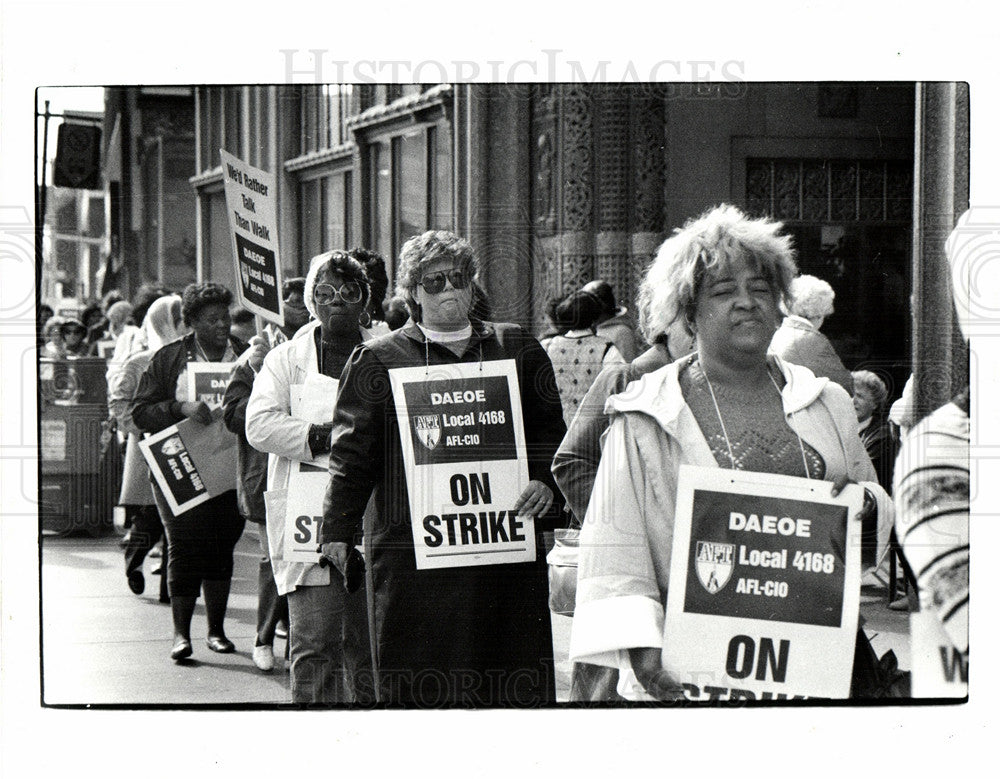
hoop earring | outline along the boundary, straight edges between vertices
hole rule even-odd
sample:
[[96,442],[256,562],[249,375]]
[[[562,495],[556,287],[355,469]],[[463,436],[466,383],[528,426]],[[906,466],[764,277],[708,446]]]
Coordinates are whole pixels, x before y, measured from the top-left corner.
[[363,319],[359,315],[359,324],[361,327],[366,329],[370,327],[372,322],[372,318],[370,314],[366,309],[362,309]]

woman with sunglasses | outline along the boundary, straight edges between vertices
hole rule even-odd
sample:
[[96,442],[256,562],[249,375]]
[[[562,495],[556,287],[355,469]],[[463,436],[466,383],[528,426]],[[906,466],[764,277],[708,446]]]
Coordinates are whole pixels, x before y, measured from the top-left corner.
[[[298,462],[309,462],[329,451],[330,424],[317,424],[292,416],[291,397],[308,382],[316,383],[317,374],[337,380],[352,351],[369,336],[370,317],[366,310],[371,289],[363,266],[346,252],[332,251],[313,258],[304,286],[304,302],[317,321],[300,329],[295,337],[268,352],[256,377],[246,409],[246,434],[249,445],[269,455],[267,486],[270,495],[288,489],[292,470]],[[289,652],[293,703],[365,703],[371,699],[371,663],[364,589],[348,594],[340,576],[328,566],[285,559],[285,501],[267,500],[265,513],[268,543],[278,594],[287,596],[289,619]]]
[[[372,596],[377,689],[381,702],[415,706],[464,705],[534,705],[554,701],[554,677],[546,566],[540,532],[551,527],[555,489],[548,466],[565,430],[551,363],[536,340],[518,325],[484,322],[470,316],[477,263],[471,244],[451,232],[430,231],[405,242],[399,259],[397,292],[406,299],[412,319],[399,330],[355,349],[341,378],[331,442],[330,478],[321,533],[323,555],[342,572],[373,489],[378,511],[364,524],[367,559],[374,585]],[[532,516],[537,535],[535,559],[529,562],[417,569],[406,474],[389,370],[396,368],[445,366],[465,363],[481,367],[499,359],[515,361],[528,457],[529,480],[512,509],[522,516]]]

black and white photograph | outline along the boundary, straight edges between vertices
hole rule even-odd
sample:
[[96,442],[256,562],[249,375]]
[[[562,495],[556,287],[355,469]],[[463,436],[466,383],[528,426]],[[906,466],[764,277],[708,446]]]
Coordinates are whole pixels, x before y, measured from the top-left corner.
[[[4,405],[5,491],[3,527],[2,715],[7,743],[32,727],[104,732],[117,771],[139,754],[154,774],[181,760],[151,734],[178,727],[198,729],[185,770],[236,765],[280,771],[311,757],[370,771],[390,738],[398,741],[400,767],[436,759],[448,773],[509,747],[481,740],[497,727],[510,731],[510,764],[626,769],[611,751],[590,764],[588,739],[620,729],[640,753],[665,740],[701,751],[733,728],[730,749],[755,750],[782,729],[806,755],[843,738],[922,766],[949,766],[954,752],[912,753],[914,744],[970,743],[993,685],[984,660],[970,677],[970,634],[986,658],[995,625],[989,582],[970,565],[972,535],[983,561],[994,544],[992,398],[1000,195],[984,162],[995,162],[996,84],[978,71],[983,54],[958,47],[960,68],[932,56],[933,35],[920,36],[913,62],[887,63],[894,35],[868,66],[744,54],[729,32],[712,46],[609,51],[523,43],[473,56],[434,53],[433,38],[387,37],[400,51],[298,41],[288,34],[246,66],[201,52],[175,69],[108,62],[60,77],[55,63],[12,79],[6,46],[3,139],[18,124],[18,166],[4,165],[3,242],[12,290],[4,292]],[[17,747],[17,766],[31,766],[28,739]],[[260,727],[272,732],[269,751],[251,741]],[[473,768],[474,775],[504,774],[506,763]]]

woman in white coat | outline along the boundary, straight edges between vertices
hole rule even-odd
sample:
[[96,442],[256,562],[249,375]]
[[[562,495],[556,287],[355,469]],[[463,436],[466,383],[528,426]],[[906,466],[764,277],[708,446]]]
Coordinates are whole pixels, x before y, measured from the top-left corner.
[[[749,219],[733,206],[721,206],[688,223],[663,245],[643,282],[667,322],[680,317],[696,338],[697,351],[646,375],[606,402],[611,421],[581,534],[577,598],[569,659],[620,669],[620,694],[638,700],[684,698],[681,684],[661,665],[679,470],[681,463],[831,481],[830,492],[836,495],[848,480],[866,487],[866,517],[878,508],[877,557],[885,551],[893,509],[861,442],[850,397],[840,386],[767,352],[779,318],[779,302],[786,297],[795,266],[790,238],[779,234],[781,223]],[[868,639],[859,629],[854,657],[853,694],[860,696],[868,689],[858,658],[866,651]]]
[[[326,472],[322,457],[327,454],[338,378],[353,349],[369,336],[370,317],[365,310],[371,290],[363,266],[345,252],[331,251],[313,258],[305,283],[304,301],[317,322],[300,330],[292,340],[274,348],[267,355],[256,378],[246,411],[246,438],[253,448],[269,453],[265,525],[278,593],[288,596],[292,695],[295,703],[365,703],[372,699],[372,675],[364,588],[349,594],[335,568],[320,566],[318,553],[313,561],[292,561],[286,539],[285,512],[289,483],[300,463],[316,462]],[[303,410],[293,417],[293,396],[301,397]],[[322,492],[312,516],[322,516]],[[310,549],[318,546],[315,532]]]

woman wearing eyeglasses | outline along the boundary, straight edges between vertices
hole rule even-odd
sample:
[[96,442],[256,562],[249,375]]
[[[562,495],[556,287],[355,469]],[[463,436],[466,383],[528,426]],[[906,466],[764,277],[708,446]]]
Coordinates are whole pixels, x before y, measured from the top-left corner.
[[[280,345],[266,354],[246,408],[246,435],[250,446],[270,454],[267,483],[269,494],[288,489],[293,468],[329,452],[330,423],[318,424],[292,416],[292,396],[308,384],[323,389],[323,377],[327,377],[331,418],[336,389],[332,379],[338,378],[351,353],[367,336],[371,318],[365,310],[371,290],[363,266],[344,251],[331,251],[313,258],[304,287],[304,302],[317,321],[302,328],[292,340]],[[285,536],[285,502],[268,500],[266,507],[266,527],[277,592],[288,597],[291,686],[294,703],[340,703],[365,702],[370,699],[371,661],[364,590],[348,594],[339,575],[329,567],[286,559]]]
[[[452,232],[430,231],[406,241],[399,259],[397,293],[406,299],[412,320],[399,330],[356,349],[342,375],[334,418],[330,462],[331,479],[324,507],[322,554],[341,570],[373,489],[378,510],[364,532],[373,585],[374,650],[379,701],[410,706],[479,705],[532,706],[555,700],[546,564],[540,534],[551,527],[555,489],[548,466],[565,430],[551,363],[536,340],[518,325],[484,322],[470,316],[477,262],[470,244]],[[491,362],[512,359],[516,369],[528,461],[528,481],[511,510],[533,519],[537,552],[531,561],[451,567],[418,567],[405,465],[390,370],[426,367],[429,376],[450,374],[443,366],[470,366],[471,370],[490,370]],[[461,530],[462,540],[472,539],[471,528]],[[445,443],[430,436],[430,447]]]

